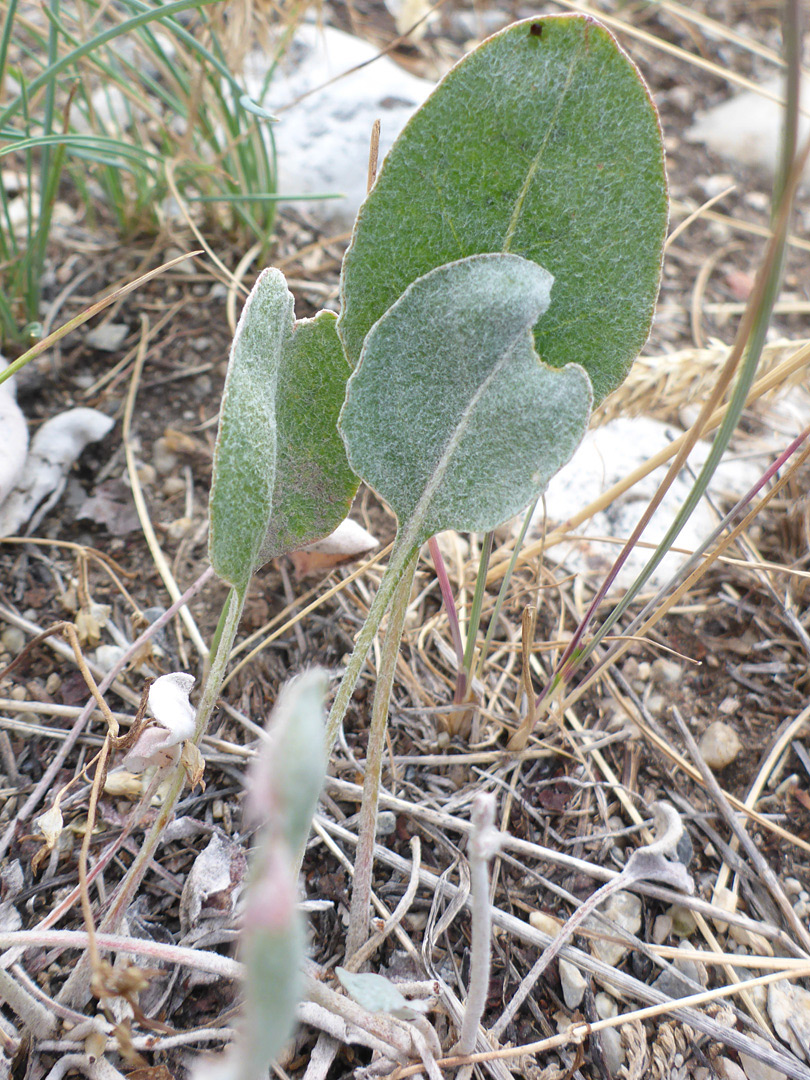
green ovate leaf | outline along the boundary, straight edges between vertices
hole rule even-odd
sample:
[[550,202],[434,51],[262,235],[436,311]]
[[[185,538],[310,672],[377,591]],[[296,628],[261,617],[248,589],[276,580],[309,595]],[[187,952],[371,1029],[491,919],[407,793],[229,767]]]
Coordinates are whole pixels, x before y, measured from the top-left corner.
[[487,40],[451,70],[405,128],[385,160],[376,183],[360,211],[342,273],[342,312],[338,328],[350,362],[356,365],[368,331],[414,280],[437,267],[479,252],[512,252],[545,266],[555,277],[554,301],[535,331],[535,345],[546,363],[559,368],[576,361],[590,374],[596,404],[621,382],[648,335],[657,294],[667,219],[667,198],[662,142],[656,111],[637,69],[604,27],[583,15],[545,16],[517,23]]
[[344,447],[337,430],[337,421],[345,396],[347,379],[351,372],[336,331],[336,315],[323,310],[313,319],[296,322],[291,338],[286,342],[277,388],[277,460],[273,498],[273,515],[259,553],[260,566],[272,558],[318,540],[334,531],[347,515],[360,481],[349,468]]
[[293,299],[280,272],[269,268],[260,275],[243,308],[232,344],[221,408],[219,427],[214,456],[210,500],[209,557],[214,570],[240,592],[244,590],[255,568],[260,546],[266,534],[272,511],[276,468],[277,427],[275,402],[278,373],[285,341],[289,336],[293,319]]
[[209,555],[215,571],[240,591],[246,587],[252,573],[268,559],[314,541],[332,532],[346,515],[359,482],[349,468],[336,425],[349,371],[336,331],[334,314],[324,311],[311,320],[294,323],[293,298],[280,271],[269,269],[262,272],[245,304],[233,342],[223,398],[210,499]]
[[551,476],[570,458],[586,430],[592,401],[591,385],[583,368],[572,364],[559,371],[542,364],[533,348],[531,329],[548,306],[552,279],[544,268],[515,255],[477,255],[436,269],[416,280],[368,333],[359,364],[350,379],[339,425],[353,469],[388,502],[400,521],[400,542],[413,546],[442,530],[489,531],[520,511],[545,488]]

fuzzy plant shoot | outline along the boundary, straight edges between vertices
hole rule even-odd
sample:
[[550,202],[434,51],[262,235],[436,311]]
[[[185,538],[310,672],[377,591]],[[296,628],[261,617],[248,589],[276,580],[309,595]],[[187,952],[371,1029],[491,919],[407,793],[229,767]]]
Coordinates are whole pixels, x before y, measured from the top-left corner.
[[293,1031],[296,1008],[303,994],[304,980],[302,970],[305,957],[305,931],[298,903],[299,896],[294,853],[306,839],[326,772],[326,754],[324,744],[324,703],[328,680],[325,671],[313,668],[284,686],[268,723],[265,739],[248,777],[245,813],[247,823],[259,826],[244,910],[241,949],[245,970],[245,998],[236,1040],[224,1059],[200,1061],[195,1080],[253,1080],[264,1075]]
[[[650,95],[638,71],[606,29],[588,16],[568,15],[526,19],[491,37],[456,65],[408,123],[387,156],[357,219],[340,278],[340,318],[323,311],[313,320],[294,322],[292,298],[278,270],[264,271],[247,301],[234,340],[215,451],[209,548],[213,567],[233,588],[215,655],[229,651],[251,575],[269,558],[301,547],[336,528],[362,479],[397,515],[398,531],[389,562],[326,720],[326,746],[331,749],[381,620],[394,603],[385,663],[393,668],[419,548],[441,530],[489,532],[532,504],[572,455],[587,429],[592,408],[621,383],[649,333],[659,282],[668,211],[661,131]],[[381,762],[391,678],[380,671],[367,761]],[[365,779],[360,851],[372,852],[379,776],[376,763]],[[371,855],[354,878],[361,895],[352,910],[366,918]],[[348,938],[358,948],[366,931],[355,924]]]

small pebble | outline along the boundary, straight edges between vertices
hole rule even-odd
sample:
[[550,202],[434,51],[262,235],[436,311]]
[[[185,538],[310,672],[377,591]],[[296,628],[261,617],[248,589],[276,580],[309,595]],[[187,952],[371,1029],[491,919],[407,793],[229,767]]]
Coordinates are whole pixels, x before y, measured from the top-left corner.
[[721,174],[723,173],[707,177],[699,177],[697,181],[700,186],[708,198],[712,198],[720,194],[735,185],[735,178],[730,174]]
[[776,1032],[782,1040],[789,1044],[794,1054],[800,1058],[805,1058],[803,1047],[810,1045],[810,992],[799,986],[793,985],[784,980],[768,985],[768,1011]]
[[396,830],[396,814],[391,811],[380,811],[377,818],[376,833],[377,837],[383,837],[392,835]]
[[654,922],[652,930],[652,936],[653,942],[657,945],[663,944],[669,936],[673,928],[673,921],[671,915],[665,913],[657,916]]
[[652,693],[646,701],[647,708],[652,715],[659,716],[663,713],[667,705],[667,701],[664,695],[657,693]]
[[108,644],[98,646],[94,654],[94,659],[99,668],[106,673],[112,670],[114,666],[118,663],[124,654],[125,650],[120,646]]
[[7,626],[0,635],[0,640],[5,650],[13,656],[18,655],[24,647],[26,642],[26,635],[19,627]]
[[683,678],[683,670],[681,665],[665,657],[659,657],[652,665],[652,681],[659,686],[670,685],[674,685],[680,682]]
[[47,678],[45,686],[46,693],[50,696],[52,696],[58,692],[61,687],[62,681],[61,676],[56,672],[52,672]]
[[621,1033],[615,1028],[606,1028],[600,1034],[602,1051],[606,1067],[610,1075],[617,1076],[624,1063],[625,1053]]
[[716,721],[709,726],[701,737],[699,743],[699,750],[703,759],[712,770],[721,770],[733,762],[737,757],[742,749],[742,745],[734,729],[721,721]]
[[98,351],[115,352],[121,348],[129,333],[127,324],[108,322],[95,327],[86,334],[84,340],[86,345]]
[[[620,891],[610,898],[603,910],[603,914],[631,934],[637,934],[641,927],[641,917],[642,907],[641,900],[633,894],[625,891]],[[605,963],[614,966],[618,965],[630,947],[620,942],[594,939],[591,943],[591,952]],[[588,919],[586,925],[598,932],[600,928],[595,920]]]
[[697,927],[693,913],[687,908],[680,905],[672,905],[669,909],[668,913],[672,920],[672,924],[673,932],[680,937],[686,938],[692,935]]
[[800,881],[794,877],[788,877],[783,880],[783,887],[786,893],[790,896],[799,896],[803,890],[803,887]]
[[769,213],[771,202],[770,196],[763,192],[757,191],[748,191],[743,196],[743,202],[753,209],[763,213]]
[[170,451],[166,437],[162,437],[154,442],[152,459],[152,463],[158,474],[165,476],[176,471],[178,464],[178,456]]
[[583,999],[587,982],[580,969],[564,959],[560,959],[558,964],[563,997],[567,1007],[572,1010],[578,1008]]
[[13,700],[20,701],[26,700],[27,694],[26,688],[20,685],[15,685],[10,692],[10,696]]
[[166,528],[166,533],[169,539],[173,541],[178,541],[184,538],[189,532],[192,527],[193,523],[190,518],[183,516],[170,523]]
[[155,483],[157,476],[156,469],[150,464],[144,463],[139,465],[136,471],[139,479],[143,486],[151,486]]
[[746,1074],[740,1066],[727,1057],[718,1057],[715,1062],[715,1067],[718,1075],[726,1080],[746,1080]]
[[[740,1051],[739,1055],[741,1064],[745,1072],[747,1080],[787,1080],[785,1073],[776,1069],[762,1061]],[[762,1045],[767,1052],[771,1048],[758,1036],[749,1033],[749,1038]]]
[[552,937],[556,937],[563,925],[561,921],[552,915],[539,911],[530,912],[529,919],[530,925],[535,929]]
[[614,1017],[618,1014],[618,1004],[614,998],[605,992],[600,992],[595,995],[594,1004],[596,1012],[600,1019],[604,1020]]
[[180,476],[169,476],[163,481],[162,490],[163,494],[167,497],[172,497],[184,493],[186,489],[186,482]]

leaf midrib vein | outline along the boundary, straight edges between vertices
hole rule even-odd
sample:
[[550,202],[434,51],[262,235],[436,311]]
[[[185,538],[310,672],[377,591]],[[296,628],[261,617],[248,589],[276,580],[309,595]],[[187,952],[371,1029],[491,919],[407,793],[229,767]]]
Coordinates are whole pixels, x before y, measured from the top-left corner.
[[508,254],[530,189],[539,168],[541,160],[558,119],[564,102],[572,81],[575,68],[579,60],[581,53],[577,53],[572,59],[566,77],[565,82],[543,139],[530,165],[520,191],[517,196],[504,239],[502,251]]

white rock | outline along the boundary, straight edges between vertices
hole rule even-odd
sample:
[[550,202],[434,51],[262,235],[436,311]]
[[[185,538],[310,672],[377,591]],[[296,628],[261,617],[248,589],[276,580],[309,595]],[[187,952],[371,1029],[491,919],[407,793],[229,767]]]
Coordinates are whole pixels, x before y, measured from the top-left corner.
[[720,1057],[716,1060],[715,1067],[718,1074],[724,1080],[746,1080],[745,1074],[742,1068],[730,1059],[726,1057]]
[[742,749],[742,745],[734,729],[729,725],[721,721],[715,721],[708,727],[699,740],[699,751],[706,764],[715,771],[725,768],[735,760]]
[[555,917],[545,912],[539,911],[532,911],[529,916],[529,922],[532,927],[552,937],[556,937],[563,925],[561,921]]
[[674,685],[682,681],[684,675],[682,666],[676,662],[665,657],[660,657],[654,661],[651,667],[651,675],[653,683],[660,686],[669,685]]
[[559,966],[560,981],[566,1006],[572,1010],[578,1008],[584,996],[587,982],[580,969],[564,959],[559,959]]
[[[435,84],[407,73],[390,59],[369,43],[330,27],[300,26],[273,76],[268,91],[263,94],[264,84],[274,58],[274,52],[255,48],[244,59],[244,84],[248,95],[280,119],[272,125],[278,164],[279,190],[282,194],[335,193],[340,199],[302,204],[311,215],[336,227],[350,227],[366,194],[369,145],[374,120],[381,119],[380,162],[415,109],[425,100]],[[334,82],[328,81],[348,71],[352,72]]]
[[656,917],[653,924],[652,935],[652,939],[655,944],[660,945],[665,941],[671,932],[673,927],[673,921],[671,915],[665,913]]
[[618,1076],[625,1059],[625,1051],[620,1031],[615,1028],[607,1028],[600,1032],[601,1046],[606,1066],[611,1076]]
[[[744,166],[758,168],[772,175],[779,160],[779,149],[785,108],[769,98],[754,92],[746,91],[708,110],[698,117],[697,122],[684,134],[689,141],[703,143],[713,152]],[[803,144],[810,133],[810,117],[799,116],[799,145]],[[767,93],[781,97],[783,91],[782,82],[778,79],[763,84],[762,89]],[[804,110],[810,110],[810,88],[802,84],[801,101]]]
[[[551,480],[544,499],[549,523],[564,523],[681,434],[679,428],[645,417],[621,418],[588,432],[572,460]],[[654,471],[577,530],[581,537],[558,547],[568,570],[601,578],[612,565],[620,549],[616,545],[599,542],[588,537],[605,536],[625,538],[631,533],[667,470],[665,466]],[[722,461],[710,485],[710,491],[723,502],[723,496],[737,497],[754,485],[762,471],[753,461]],[[693,478],[686,469],[675,481],[643,534],[644,542],[661,541],[693,485]],[[715,528],[716,520],[705,501],[700,503],[677,539],[676,546],[692,550]],[[636,547],[617,577],[614,589],[625,590],[649,559],[650,551]],[[655,587],[665,584],[685,560],[683,555],[668,553],[650,580]],[[699,442],[689,458],[691,468],[699,470],[709,453],[709,443]],[[543,528],[542,507],[540,503],[531,529],[538,536]]]
[[[28,430],[25,418],[16,401],[16,390],[15,381],[13,377],[0,384],[0,432],[3,436],[0,440],[0,506],[21,478],[28,449]],[[0,355],[0,371],[5,371],[9,363]]]
[[[620,891],[610,898],[602,913],[629,933],[635,935],[640,930],[642,921],[642,901],[635,895],[625,891]],[[594,939],[591,943],[591,953],[608,965],[616,966],[627,953],[629,946],[620,942]],[[603,932],[607,929],[594,919],[587,919],[586,926],[599,932]]]
[[106,673],[112,670],[121,659],[126,651],[123,647],[116,645],[104,644],[97,647],[94,654],[94,661],[99,668]]
[[106,352],[116,352],[121,348],[129,333],[129,328],[126,324],[120,323],[105,322],[89,331],[85,337],[85,344],[96,350]]
[[602,1020],[614,1017],[618,1014],[618,1004],[612,996],[603,991],[595,994],[594,1004],[597,1015]]
[[810,992],[792,984],[785,980],[770,984],[768,991],[768,1011],[777,1033],[782,1040],[790,1045],[792,1052],[799,1058],[805,1058],[804,1047],[810,1046]]
[[42,425],[32,441],[23,472],[17,484],[0,507],[0,537],[14,535],[31,517],[43,501],[47,499],[29,528],[34,528],[36,523],[59,498],[65,485],[67,473],[88,444],[103,438],[113,428],[114,420],[95,409],[76,408],[57,415]]
[[[744,1070],[747,1080],[786,1080],[786,1074],[763,1062],[740,1051],[739,1055],[741,1064]],[[749,1033],[749,1038],[761,1044],[766,1050],[771,1049],[766,1042],[755,1035]]]
[[27,639],[24,631],[17,627],[9,626],[4,629],[0,635],[0,643],[7,652],[14,656],[21,652],[25,646]]

